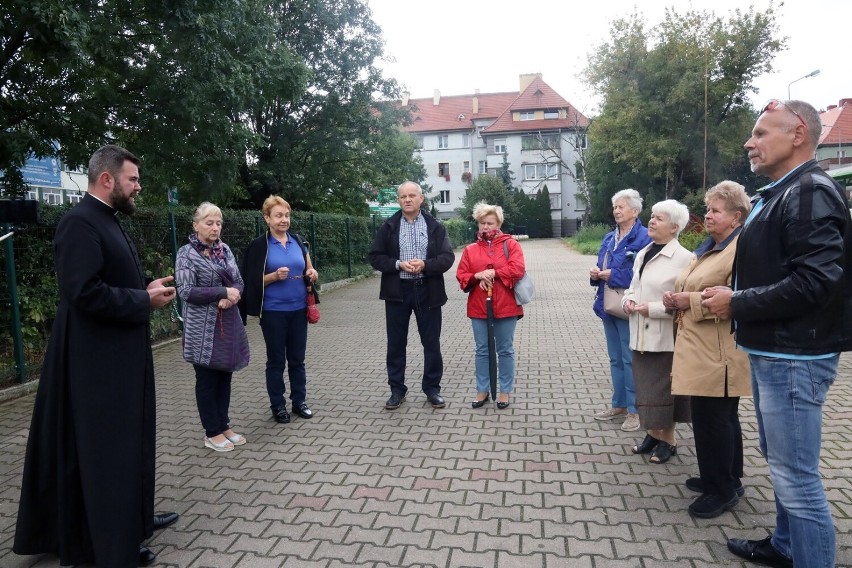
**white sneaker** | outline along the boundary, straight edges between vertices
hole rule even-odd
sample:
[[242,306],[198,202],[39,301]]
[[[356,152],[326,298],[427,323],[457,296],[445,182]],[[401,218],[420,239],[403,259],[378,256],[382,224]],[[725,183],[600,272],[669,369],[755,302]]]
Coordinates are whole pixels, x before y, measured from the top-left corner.
[[620,417],[627,416],[628,413],[626,409],[609,408],[602,411],[596,413],[592,416],[596,420],[603,421],[612,420]]
[[632,413],[628,413],[627,417],[621,427],[622,431],[635,431],[640,429],[640,420],[638,414]]

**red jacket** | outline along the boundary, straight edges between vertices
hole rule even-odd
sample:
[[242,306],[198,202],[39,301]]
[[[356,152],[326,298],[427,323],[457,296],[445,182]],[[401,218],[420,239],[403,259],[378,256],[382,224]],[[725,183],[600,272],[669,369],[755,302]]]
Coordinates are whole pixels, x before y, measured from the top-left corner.
[[[488,268],[489,263],[495,269],[496,275],[492,298],[492,305],[495,319],[513,316],[523,317],[523,308],[516,304],[513,290],[515,281],[523,277],[525,270],[525,265],[522,247],[509,235],[501,233],[491,242],[479,240],[465,247],[457,271],[457,278],[463,291],[469,292],[467,307],[467,317],[485,319],[487,315],[486,308],[486,292],[479,287],[479,282],[474,275]],[[503,242],[507,244],[509,255],[509,260],[505,254]]]

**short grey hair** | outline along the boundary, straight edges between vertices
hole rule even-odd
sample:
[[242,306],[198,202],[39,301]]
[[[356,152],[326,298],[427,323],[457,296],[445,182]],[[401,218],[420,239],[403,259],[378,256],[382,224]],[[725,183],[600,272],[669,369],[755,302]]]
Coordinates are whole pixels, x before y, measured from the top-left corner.
[[193,222],[198,222],[205,218],[216,215],[222,218],[222,213],[220,208],[212,203],[204,201],[200,204],[196,210],[193,217]]
[[783,102],[788,108],[798,114],[806,125],[807,129],[809,142],[815,150],[819,144],[819,139],[822,132],[822,126],[820,114],[813,106],[806,102],[798,100],[790,100]]
[[689,212],[687,206],[673,199],[669,199],[657,203],[652,206],[652,213],[657,214],[664,214],[668,217],[669,221],[677,226],[677,236],[684,229],[689,221]]
[[641,212],[643,203],[643,200],[637,190],[628,188],[619,191],[612,196],[612,205],[615,206],[618,200],[625,200],[629,208],[636,211]]
[[418,191],[420,195],[423,195],[423,191],[421,187],[418,183],[408,180],[403,182],[397,187],[397,195],[399,195],[399,191],[405,186],[410,185],[412,185],[417,188]]
[[504,218],[503,208],[498,205],[491,205],[485,202],[478,202],[473,208],[472,216],[478,223],[485,217],[493,214],[497,218],[498,224],[502,225]]

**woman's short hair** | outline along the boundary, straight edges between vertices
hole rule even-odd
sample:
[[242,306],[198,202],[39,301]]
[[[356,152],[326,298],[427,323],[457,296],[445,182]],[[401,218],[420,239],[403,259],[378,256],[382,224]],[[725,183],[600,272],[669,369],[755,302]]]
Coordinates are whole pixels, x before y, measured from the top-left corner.
[[628,206],[632,210],[636,210],[641,213],[643,200],[637,190],[628,188],[619,191],[612,196],[612,204],[614,207],[618,200],[625,200]]
[[282,206],[292,213],[292,209],[289,203],[278,195],[271,195],[266,198],[262,205],[262,212],[265,218],[271,214],[271,210],[276,206]]
[[489,215],[495,215],[499,225],[502,225],[504,218],[503,208],[498,205],[491,205],[484,202],[480,202],[474,205],[472,216],[478,223],[485,217]]
[[222,218],[222,213],[220,208],[214,204],[205,201],[200,204],[196,210],[193,217],[193,222],[197,222],[211,216],[217,216]]
[[738,211],[741,213],[740,222],[744,223],[751,209],[750,199],[745,190],[744,186],[736,182],[729,180],[725,180],[708,189],[704,199],[705,205],[709,205],[710,201],[717,200],[723,200],[725,210],[732,213]]
[[652,213],[658,213],[667,215],[669,222],[677,226],[677,235],[686,227],[689,220],[689,212],[687,206],[673,199],[669,199],[657,203],[652,206]]

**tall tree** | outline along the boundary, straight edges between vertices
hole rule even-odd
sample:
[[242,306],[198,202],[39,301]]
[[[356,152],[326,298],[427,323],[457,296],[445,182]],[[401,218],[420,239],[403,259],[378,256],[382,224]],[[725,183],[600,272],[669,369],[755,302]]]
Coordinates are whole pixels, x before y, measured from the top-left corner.
[[741,146],[753,124],[754,112],[746,96],[755,91],[754,79],[772,69],[772,58],[784,45],[784,39],[777,37],[776,11],[771,8],[761,12],[745,13],[735,9],[726,19],[704,11],[688,11],[682,14],[668,8],[664,22],[648,31],[638,14],[612,23],[611,38],[596,50],[586,70],[587,81],[603,96],[602,112],[589,129],[590,147],[586,172],[593,189],[591,200],[594,208],[606,203],[606,211],[595,209],[594,217],[608,217],[608,197],[614,190],[632,186],[652,200],[668,197],[682,197],[691,190],[699,190],[733,173],[741,173],[745,162]]
[[484,202],[493,205],[500,205],[504,211],[504,219],[515,224],[520,217],[520,211],[513,191],[507,188],[504,182],[500,177],[493,175],[479,175],[470,184],[463,198],[463,207],[455,209],[460,219],[470,220],[473,208],[478,202]]

